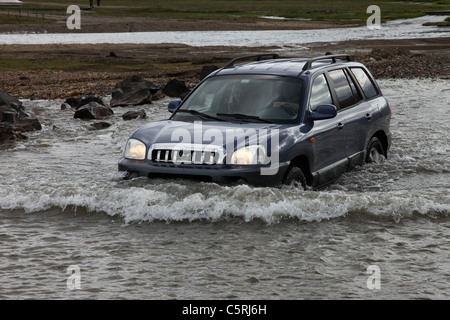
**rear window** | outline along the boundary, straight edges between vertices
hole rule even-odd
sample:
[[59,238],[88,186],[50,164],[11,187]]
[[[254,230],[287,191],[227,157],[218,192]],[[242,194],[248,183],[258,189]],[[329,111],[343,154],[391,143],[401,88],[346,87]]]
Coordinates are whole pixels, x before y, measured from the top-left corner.
[[367,74],[366,71],[361,68],[353,67],[355,68],[351,68],[352,73],[353,73],[361,87],[364,92],[365,96],[369,99],[378,95],[379,93],[376,87],[371,79]]

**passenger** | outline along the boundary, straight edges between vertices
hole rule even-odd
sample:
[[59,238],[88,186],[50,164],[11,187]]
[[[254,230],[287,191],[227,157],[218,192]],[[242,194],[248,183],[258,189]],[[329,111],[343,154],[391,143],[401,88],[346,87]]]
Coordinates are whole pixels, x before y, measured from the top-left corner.
[[231,94],[230,99],[228,103],[228,112],[233,113],[238,113],[242,110],[243,106],[242,107],[243,102],[244,92],[243,88],[240,87],[237,83],[233,88]]

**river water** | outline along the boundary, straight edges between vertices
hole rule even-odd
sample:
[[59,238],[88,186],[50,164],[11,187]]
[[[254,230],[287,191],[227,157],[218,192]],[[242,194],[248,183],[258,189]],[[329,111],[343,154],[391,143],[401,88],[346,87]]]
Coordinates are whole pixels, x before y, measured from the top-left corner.
[[[384,23],[377,29],[370,29],[366,26],[358,27],[312,30],[262,30],[240,31],[180,31],[111,33],[76,33],[70,32],[57,34],[45,33],[12,33],[0,34],[0,44],[91,44],[112,43],[117,44],[124,43],[147,44],[170,43],[179,43],[194,46],[277,46],[289,48],[304,48],[308,43],[327,42],[335,42],[351,40],[396,39],[419,38],[449,37],[450,33],[447,28],[432,26],[422,26],[427,22],[442,22],[446,16],[424,16],[418,18],[392,21]],[[83,29],[81,16],[81,31]]]
[[72,110],[61,110],[61,101],[23,100],[24,106],[41,120],[44,129],[29,134],[29,138],[12,149],[0,152],[0,299],[450,299],[450,293],[450,161],[449,80],[398,80],[379,80],[380,86],[391,104],[393,143],[389,159],[382,165],[365,165],[346,175],[322,191],[302,191],[241,185],[226,186],[209,183],[176,180],[122,179],[116,168],[128,136],[147,121],[168,118],[167,99],[142,106],[148,118],[124,122],[121,116],[131,107],[115,108],[108,129],[90,130],[91,121],[74,119]]

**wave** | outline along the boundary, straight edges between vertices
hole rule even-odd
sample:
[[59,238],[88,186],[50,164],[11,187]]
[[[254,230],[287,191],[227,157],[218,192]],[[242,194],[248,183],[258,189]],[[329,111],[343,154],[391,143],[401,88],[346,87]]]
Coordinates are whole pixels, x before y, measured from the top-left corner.
[[169,222],[194,221],[204,221],[215,222],[233,219],[240,219],[246,222],[257,220],[269,225],[288,220],[304,222],[316,222],[349,216],[389,219],[399,222],[403,219],[418,215],[433,217],[447,216],[450,212],[450,199],[444,190],[380,192],[363,192],[339,190],[309,191],[300,191],[291,189],[257,188],[246,185],[228,186],[197,182],[193,184],[183,181],[163,182],[159,181],[151,182],[139,178],[137,181],[119,183],[113,187],[96,188],[96,193],[89,190],[79,190],[71,195],[64,191],[48,193],[34,191],[8,195],[0,197],[0,210],[22,210],[28,213],[34,213],[56,208],[62,211],[97,213],[105,213],[110,216],[122,218],[124,224],[161,221]]

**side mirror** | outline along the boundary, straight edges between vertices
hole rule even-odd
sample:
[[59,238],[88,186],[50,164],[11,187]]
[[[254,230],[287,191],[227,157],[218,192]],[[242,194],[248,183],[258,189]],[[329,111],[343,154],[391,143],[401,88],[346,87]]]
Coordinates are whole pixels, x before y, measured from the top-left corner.
[[181,103],[183,101],[181,100],[173,100],[169,102],[168,106],[168,110],[170,113],[174,113],[177,109]]
[[319,105],[314,112],[311,112],[311,116],[312,120],[317,120],[330,119],[336,117],[337,113],[337,109],[336,106],[329,104],[325,104],[327,105]]

